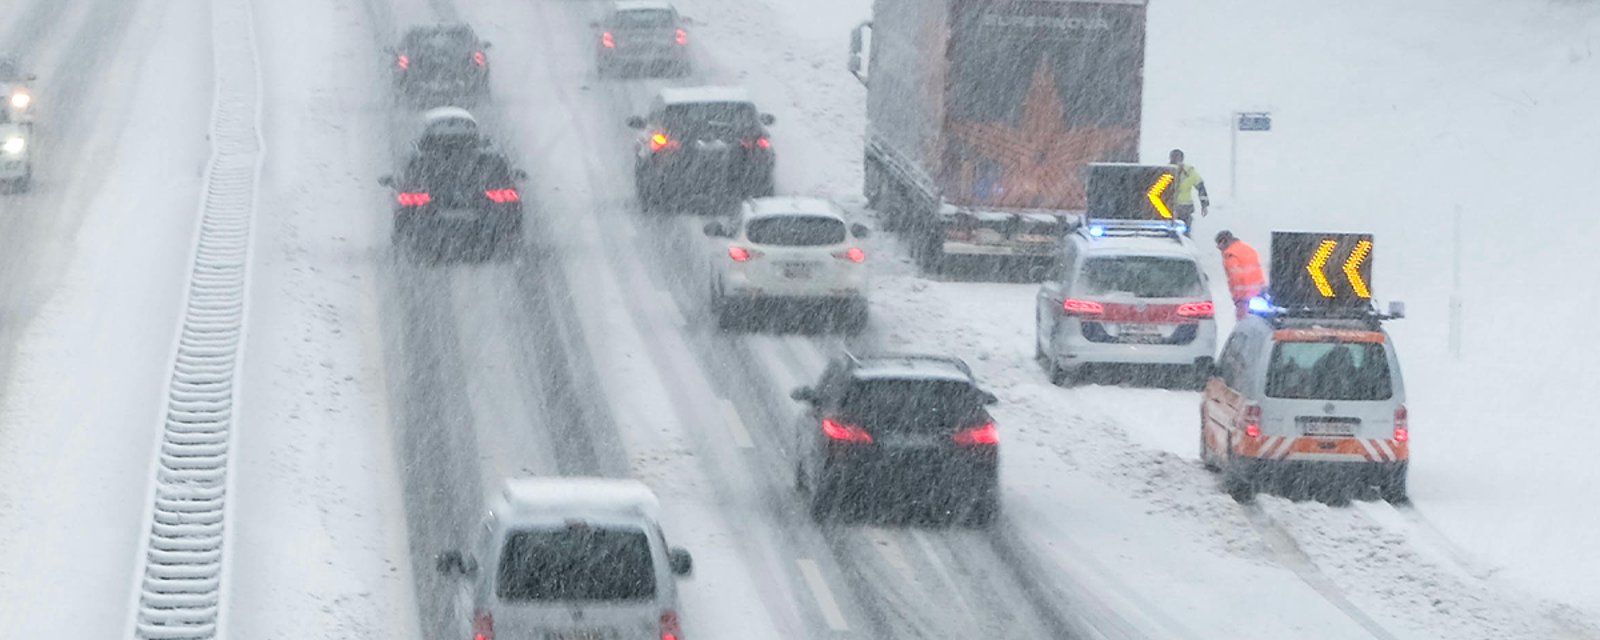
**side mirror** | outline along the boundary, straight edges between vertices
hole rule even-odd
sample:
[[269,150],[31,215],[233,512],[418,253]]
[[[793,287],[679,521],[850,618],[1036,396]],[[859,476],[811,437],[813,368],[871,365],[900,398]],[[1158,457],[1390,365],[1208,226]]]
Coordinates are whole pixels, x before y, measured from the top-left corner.
[[669,551],[669,561],[671,570],[674,575],[681,576],[687,576],[691,574],[693,569],[693,563],[691,554],[686,550],[679,548],[674,548]]
[[848,60],[847,67],[849,72],[859,78],[862,67],[862,57],[858,54],[851,54]]
[[1388,306],[1388,315],[1395,319],[1403,319],[1405,316],[1405,303],[1401,301],[1391,301]]
[[512,172],[512,178],[516,181],[524,181],[528,179],[529,175],[525,170],[517,169]]
[[993,405],[999,403],[999,398],[993,393],[986,391],[982,391],[980,396],[985,405]]
[[436,570],[441,574],[447,576],[453,574],[465,576],[474,573],[476,569],[476,563],[465,557],[459,550],[452,550],[441,553],[436,556]]
[[871,235],[870,229],[859,223],[851,224],[851,233],[858,238],[865,238]]
[[775,124],[776,120],[775,116],[768,114],[763,113],[760,117],[760,121],[763,125],[767,125],[769,126]]
[[706,224],[703,228],[705,235],[712,237],[726,237],[730,236],[729,229],[722,223],[717,221],[713,221]]
[[814,388],[808,387],[799,387],[793,390],[790,395],[791,399],[802,402],[813,403],[817,402],[818,398]]
[[393,187],[395,183],[394,179],[392,175],[385,175],[378,178],[378,183],[383,186]]
[[633,116],[627,119],[626,123],[629,128],[636,129],[644,129],[646,124],[644,118],[637,116]]
[[850,73],[860,82],[864,85],[868,84],[868,75],[863,74],[863,62],[862,57],[864,49],[864,32],[871,28],[872,22],[864,22],[854,28],[851,33],[850,44],[850,55],[847,66]]

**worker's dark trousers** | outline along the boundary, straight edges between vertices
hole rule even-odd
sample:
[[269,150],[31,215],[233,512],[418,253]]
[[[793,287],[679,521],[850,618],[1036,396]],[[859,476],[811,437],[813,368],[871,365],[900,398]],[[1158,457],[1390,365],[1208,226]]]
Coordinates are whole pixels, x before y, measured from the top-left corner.
[[1192,218],[1195,208],[1193,204],[1185,205],[1174,205],[1173,212],[1175,218],[1182,221],[1185,225],[1185,236],[1192,236],[1193,224]]

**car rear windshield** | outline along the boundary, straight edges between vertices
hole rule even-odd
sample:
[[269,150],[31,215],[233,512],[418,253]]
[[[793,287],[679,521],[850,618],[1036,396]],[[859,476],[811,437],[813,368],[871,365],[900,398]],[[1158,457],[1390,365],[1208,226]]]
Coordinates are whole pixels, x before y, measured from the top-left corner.
[[834,218],[813,216],[779,216],[775,217],[754,219],[747,223],[746,234],[751,243],[773,246],[826,246],[842,243],[846,238],[846,227],[842,221]]
[[984,404],[977,389],[968,382],[941,380],[892,379],[855,380],[844,397],[841,412],[846,419],[871,431],[942,431],[972,426],[984,417]]
[[1384,344],[1378,343],[1304,342],[1280,342],[1275,345],[1268,374],[1266,394],[1270,397],[1288,399],[1349,400],[1386,400],[1392,397],[1391,377]]
[[673,12],[657,9],[649,10],[635,10],[620,12],[613,16],[612,26],[619,29],[633,29],[664,28],[674,26]]
[[652,599],[656,591],[655,572],[647,534],[642,528],[612,528],[591,526],[515,531],[508,536],[498,565],[497,594],[504,601],[593,601]]
[[662,113],[663,126],[670,132],[680,136],[695,137],[715,137],[736,136],[756,132],[760,128],[759,114],[753,104],[742,102],[707,102],[703,103],[677,104],[667,106]]
[[1080,280],[1083,295],[1129,294],[1141,298],[1187,298],[1204,296],[1205,292],[1197,266],[1193,261],[1177,258],[1127,256],[1121,257],[1091,258],[1085,262]]

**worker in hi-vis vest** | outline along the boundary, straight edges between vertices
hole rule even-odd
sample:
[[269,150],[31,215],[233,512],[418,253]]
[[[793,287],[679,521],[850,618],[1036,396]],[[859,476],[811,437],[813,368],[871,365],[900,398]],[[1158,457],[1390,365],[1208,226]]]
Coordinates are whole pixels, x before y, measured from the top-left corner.
[[1174,215],[1186,224],[1186,236],[1193,227],[1194,200],[1193,193],[1198,192],[1202,216],[1209,214],[1209,199],[1203,178],[1193,166],[1184,163],[1185,154],[1182,150],[1173,149],[1170,154],[1170,163],[1175,167],[1176,173],[1177,193],[1175,201]]
[[1227,230],[1223,230],[1215,236],[1216,245],[1222,255],[1231,297],[1236,309],[1237,318],[1242,320],[1247,313],[1249,301],[1253,298],[1262,295],[1266,288],[1266,277],[1261,265],[1257,250],[1236,237]]

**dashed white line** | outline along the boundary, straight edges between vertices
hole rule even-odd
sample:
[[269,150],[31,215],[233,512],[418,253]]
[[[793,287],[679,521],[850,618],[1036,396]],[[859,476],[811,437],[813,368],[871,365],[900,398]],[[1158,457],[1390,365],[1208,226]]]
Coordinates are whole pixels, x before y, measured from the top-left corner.
[[796,561],[803,577],[816,600],[826,622],[833,631],[848,631],[848,626],[841,610],[832,592],[825,581],[818,565],[813,560],[801,558]]
[[719,399],[723,415],[736,445],[741,448],[753,448],[753,441],[740,416],[736,406],[730,401],[726,399]]

